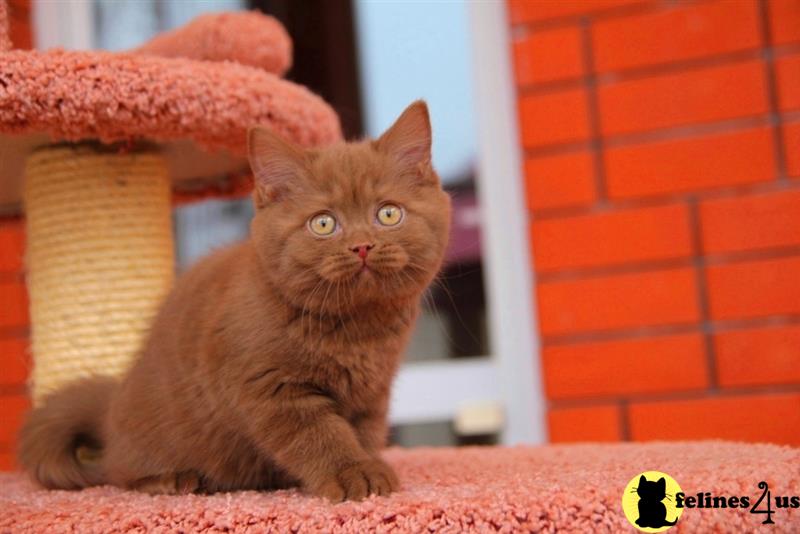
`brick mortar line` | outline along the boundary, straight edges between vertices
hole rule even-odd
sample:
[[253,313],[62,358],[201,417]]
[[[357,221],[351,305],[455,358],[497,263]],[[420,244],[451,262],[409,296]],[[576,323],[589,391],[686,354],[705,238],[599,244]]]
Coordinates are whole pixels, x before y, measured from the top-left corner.
[[[664,7],[671,8],[676,3],[662,0],[662,2],[645,3],[623,6],[613,6],[586,13],[581,13],[552,17],[545,20],[514,22],[509,19],[509,26],[516,32],[521,34],[557,29],[574,24],[583,18],[589,18],[594,21],[654,12],[664,11]],[[707,0],[697,0],[691,4],[700,3]]]
[[663,142],[678,141],[695,137],[732,133],[737,133],[750,129],[754,129],[772,125],[774,118],[770,112],[752,115],[675,125],[645,130],[616,133],[604,136],[604,140],[610,148],[628,147]]
[[800,393],[800,384],[768,384],[766,385],[742,386],[723,387],[715,391],[704,389],[689,389],[670,391],[660,391],[648,393],[639,393],[628,395],[592,396],[556,399],[549,399],[549,409],[554,410],[597,406],[624,405],[627,411],[631,404],[685,401],[698,401],[712,399],[723,399],[727,398]]
[[536,271],[537,285],[542,284],[594,279],[632,274],[640,274],[656,272],[664,270],[673,270],[692,266],[692,256],[682,256],[684,257],[667,258],[656,260],[629,262],[621,264],[592,267],[573,267],[550,271]]
[[794,123],[800,121],[800,110],[791,110],[787,111],[781,112],[780,116],[782,123]]
[[0,326],[0,340],[21,339],[27,340],[30,336],[30,330],[28,326]]
[[[676,125],[641,131],[603,136],[604,144],[611,148],[644,146],[649,144],[672,141],[692,140],[697,141],[707,136],[730,133],[740,133],[746,130],[767,127],[773,127],[777,120],[782,124],[793,123],[800,121],[800,111],[782,111],[775,115],[768,111],[758,115]],[[558,156],[592,149],[592,139],[578,139],[574,140],[526,147],[522,145],[524,159],[532,159]]]
[[800,245],[781,246],[733,252],[684,256],[679,257],[649,260],[642,260],[610,265],[591,267],[573,267],[551,271],[537,271],[537,284],[546,283],[584,280],[633,274],[640,274],[691,267],[697,262],[701,263],[703,267],[711,266],[732,265],[756,261],[764,261],[794,258],[800,255]]
[[24,281],[25,274],[24,267],[19,270],[6,270],[0,271],[0,282],[17,282]]
[[710,326],[710,303],[706,279],[706,264],[702,236],[702,229],[697,198],[691,198],[688,203],[690,228],[692,243],[692,247],[695,256],[692,261],[695,274],[697,303],[700,311],[700,323],[704,344],[708,385],[708,390],[713,391],[718,390],[718,374],[716,360],[717,356],[714,340],[713,331]]
[[770,180],[745,184],[737,184],[701,190],[674,193],[655,196],[647,196],[627,198],[613,198],[609,204],[601,207],[593,205],[569,206],[533,209],[529,211],[529,222],[564,219],[604,213],[611,213],[628,209],[639,209],[660,207],[680,203],[686,203],[690,197],[695,197],[702,202],[746,196],[773,193],[785,191],[795,191],[800,188],[800,179],[790,179],[785,181]]
[[[754,61],[764,62],[764,51],[769,52],[774,59],[792,56],[800,53],[800,43],[790,43],[786,44],[761,46],[737,51],[720,53],[698,58],[694,58],[599,73],[593,73],[599,87],[620,84],[633,81],[648,80],[659,77],[700,71]],[[585,75],[566,77],[552,80],[522,84],[516,84],[519,97],[544,95],[565,90],[573,90],[583,87]],[[583,27],[578,25],[579,31]]]
[[591,140],[586,139],[582,140],[576,140],[545,145],[541,145],[534,147],[526,147],[521,144],[524,159],[531,158],[553,156],[563,155],[569,153],[583,151],[592,149]]
[[[651,325],[639,327],[627,327],[612,329],[576,332],[542,336],[542,348],[573,346],[598,343],[639,340],[658,337],[663,337],[687,334],[700,334],[704,333],[699,321],[688,323],[664,325]],[[722,320],[713,320],[708,321],[708,327],[713,335],[731,331],[777,327],[788,327],[800,326],[800,314],[775,314],[767,316]]]
[[[739,63],[762,60],[761,48],[755,47],[750,49],[716,54],[698,58],[694,58],[630,68],[616,71],[600,72],[593,72],[599,86],[606,86],[690,72],[698,72],[708,69],[727,66]],[[516,84],[519,96],[532,96],[557,92],[568,89],[575,89],[581,87],[583,76],[572,76],[559,79],[523,84]],[[794,52],[795,46],[787,46],[775,47],[780,55],[789,55]],[[799,45],[796,50],[800,51]]]
[[[538,96],[563,91],[579,89],[585,87],[585,75],[578,75],[565,78],[530,84],[516,84],[517,94],[518,98],[523,98],[529,96]],[[581,32],[581,41],[583,44],[583,32]]]
[[596,198],[594,204],[604,205],[607,201],[605,166],[604,156],[605,152],[605,141],[601,132],[600,115],[596,80],[594,70],[594,59],[590,34],[589,19],[583,18],[580,25],[581,47],[581,56],[584,73],[583,84],[585,88],[585,95],[587,106],[587,117],[591,136],[590,143],[594,175],[594,186]]
[[778,174],[777,179],[784,181],[789,179],[787,175],[786,156],[783,144],[783,129],[780,111],[776,72],[774,60],[774,53],[771,47],[772,39],[772,31],[768,11],[769,7],[766,1],[758,1],[759,29],[763,41],[767,46],[762,47],[761,51],[768,103],[772,121],[773,154]]
[[698,322],[693,323],[664,325],[656,325],[633,328],[626,328],[611,330],[588,331],[542,336],[542,348],[573,346],[596,343],[635,340],[656,337],[661,337],[686,334],[700,333],[700,326]]
[[708,266],[716,266],[743,263],[762,260],[767,261],[791,258],[800,255],[800,246],[796,245],[788,245],[784,246],[776,246],[750,250],[719,253],[704,254],[703,259],[704,263]]
[[[662,142],[689,140],[700,140],[699,138],[706,136],[730,133],[737,133],[750,129],[773,126],[776,119],[770,111],[762,114],[734,118],[682,124],[640,131],[607,135],[598,132],[597,136],[602,142],[605,148],[635,147]],[[539,145],[530,147],[522,146],[524,158],[538,158],[550,156],[555,156],[594,147],[594,132],[590,132],[591,138]],[[783,113],[783,117],[777,119],[787,123],[795,119],[792,113]],[[590,88],[587,84],[587,94]]]
[[27,396],[27,388],[25,384],[4,384],[0,386],[0,400],[2,400],[2,397]]
[[793,42],[782,44],[771,44],[766,47],[771,53],[774,61],[794,56],[800,54],[800,40],[795,42]]

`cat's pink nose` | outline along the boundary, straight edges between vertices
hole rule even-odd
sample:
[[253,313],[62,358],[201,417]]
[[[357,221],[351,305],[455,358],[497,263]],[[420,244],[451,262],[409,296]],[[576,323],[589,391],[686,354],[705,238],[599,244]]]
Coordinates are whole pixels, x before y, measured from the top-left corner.
[[359,258],[365,259],[367,255],[369,250],[370,250],[375,246],[372,244],[368,244],[364,243],[366,244],[361,244],[350,247],[350,250],[358,254]]

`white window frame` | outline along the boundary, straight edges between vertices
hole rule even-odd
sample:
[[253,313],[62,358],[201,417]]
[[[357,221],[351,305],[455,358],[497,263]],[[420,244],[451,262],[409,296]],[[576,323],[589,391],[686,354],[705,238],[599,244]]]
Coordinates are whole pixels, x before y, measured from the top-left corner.
[[479,138],[478,197],[483,213],[483,257],[486,271],[492,346],[499,372],[506,423],[502,436],[503,444],[546,442],[545,407],[540,368],[540,346],[534,300],[534,282],[531,251],[529,247],[529,222],[522,171],[522,158],[518,128],[517,98],[511,61],[511,40],[506,3],[502,1],[468,2],[472,26],[473,62],[476,81],[476,100]]
[[504,424],[500,440],[502,444],[540,444],[546,442],[545,405],[541,378],[538,330],[534,303],[533,272],[528,237],[529,228],[522,172],[522,157],[518,132],[516,96],[510,59],[511,42],[505,1],[467,1],[470,16],[478,139],[477,191],[482,221],[482,250],[490,329],[491,357],[468,360],[410,363],[402,367],[395,385],[391,415],[394,424],[454,419],[460,411],[473,405],[497,403],[504,413]]

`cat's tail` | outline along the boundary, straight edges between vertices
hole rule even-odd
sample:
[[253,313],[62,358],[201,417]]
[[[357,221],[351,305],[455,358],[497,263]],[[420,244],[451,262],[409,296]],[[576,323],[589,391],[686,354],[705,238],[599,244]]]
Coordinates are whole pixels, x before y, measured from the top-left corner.
[[666,526],[672,526],[676,524],[677,522],[677,517],[676,520],[675,520],[671,522],[665,519],[664,518],[663,525]]
[[22,467],[42,486],[55,489],[74,489],[103,484],[105,479],[100,460],[100,456],[104,443],[103,430],[105,415],[113,392],[118,384],[116,380],[106,377],[93,377],[79,380],[46,397],[42,404],[29,412],[21,430],[19,457]]

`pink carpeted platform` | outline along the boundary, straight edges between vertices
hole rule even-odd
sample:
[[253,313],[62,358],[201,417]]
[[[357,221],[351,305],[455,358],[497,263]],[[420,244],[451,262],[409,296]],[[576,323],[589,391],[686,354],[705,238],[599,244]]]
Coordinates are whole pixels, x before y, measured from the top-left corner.
[[291,66],[291,40],[277,19],[254,12],[217,13],[204,15],[185,26],[155,37],[135,50],[124,52],[53,50],[10,50],[7,28],[8,11],[7,0],[0,0],[0,194],[0,205],[12,210],[19,204],[26,158],[34,149],[59,141],[117,143],[146,146],[164,155],[174,182],[186,180],[202,183],[247,172],[246,135],[248,128],[259,123],[306,147],[318,147],[342,140],[339,116],[325,101],[304,87],[278,77]]
[[[336,505],[292,491],[265,493],[247,492],[207,496],[153,497],[108,487],[88,489],[81,492],[47,491],[34,488],[21,474],[0,475],[0,532],[81,532],[431,532],[491,531],[514,532],[633,532],[623,515],[620,503],[624,487],[632,477],[645,470],[657,470],[671,474],[688,494],[706,491],[729,495],[750,495],[754,502],[759,494],[758,481],[767,480],[773,495],[800,494],[800,449],[776,446],[707,442],[496,448],[389,450],[385,454],[402,478],[403,490],[389,497]],[[672,532],[747,532],[760,530],[764,516],[737,509],[686,509]],[[768,532],[800,532],[800,510],[777,509]]]

